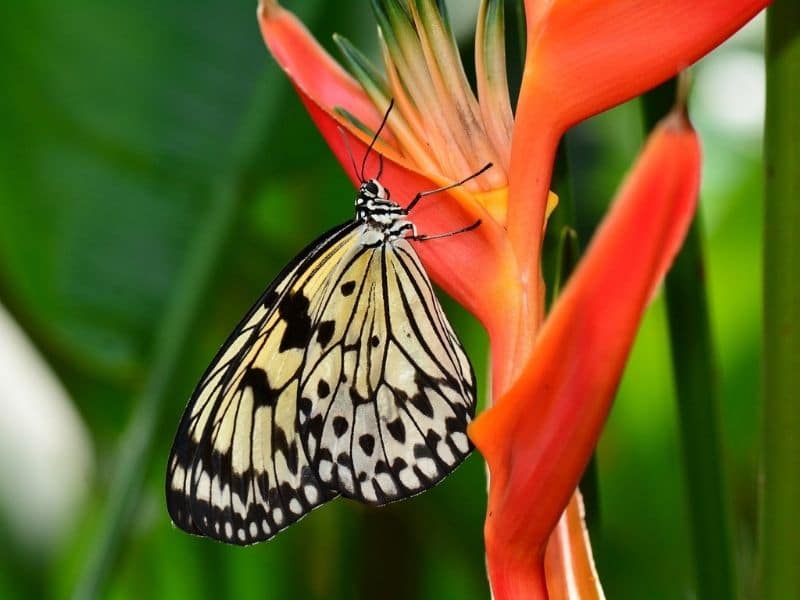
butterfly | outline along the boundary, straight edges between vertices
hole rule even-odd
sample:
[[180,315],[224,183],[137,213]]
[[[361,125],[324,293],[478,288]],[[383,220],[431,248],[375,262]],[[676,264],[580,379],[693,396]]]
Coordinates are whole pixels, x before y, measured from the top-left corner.
[[428,277],[411,243],[469,231],[481,222],[448,234],[420,236],[408,214],[422,197],[460,185],[491,167],[451,186],[417,194],[405,209],[395,202],[377,178],[364,180],[365,161],[388,118],[391,103],[362,163],[354,219],[331,230],[312,242],[277,276],[223,344],[194,391],[182,417],[168,461],[166,491],[168,511],[174,523],[185,531],[240,546],[267,540],[321,504],[340,495],[371,505],[382,505],[420,493],[439,482],[465,459],[472,449],[465,430],[476,409],[475,381],[471,364],[442,309]]

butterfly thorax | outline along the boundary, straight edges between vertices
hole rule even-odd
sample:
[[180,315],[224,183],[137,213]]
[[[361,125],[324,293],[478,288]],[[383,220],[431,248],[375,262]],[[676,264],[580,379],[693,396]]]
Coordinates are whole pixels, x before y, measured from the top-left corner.
[[376,180],[372,179],[361,184],[355,203],[356,213],[355,217],[356,221],[364,224],[364,236],[363,245],[373,246],[388,242],[409,235],[414,235],[415,231],[413,223],[408,219],[406,210],[390,198],[389,191]]

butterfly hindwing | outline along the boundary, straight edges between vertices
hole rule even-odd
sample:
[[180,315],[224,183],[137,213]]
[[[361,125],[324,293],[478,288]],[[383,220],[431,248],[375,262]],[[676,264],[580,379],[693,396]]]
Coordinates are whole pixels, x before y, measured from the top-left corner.
[[474,378],[470,364],[442,311],[429,280],[409,242],[402,238],[377,247],[365,249],[348,263],[336,279],[336,288],[319,318],[322,323],[346,324],[333,331],[325,347],[311,344],[303,372],[301,394],[312,411],[301,416],[301,430],[311,464],[322,483],[349,497],[371,504],[383,504],[419,493],[437,483],[460,463],[471,449],[465,430],[475,410]]

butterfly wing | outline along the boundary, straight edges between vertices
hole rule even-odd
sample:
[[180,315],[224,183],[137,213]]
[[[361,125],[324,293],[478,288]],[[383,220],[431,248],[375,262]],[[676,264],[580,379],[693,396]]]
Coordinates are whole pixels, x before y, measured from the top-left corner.
[[471,450],[465,429],[475,410],[474,378],[469,361],[445,317],[416,253],[405,239],[395,239],[379,245],[362,244],[363,226],[350,223],[326,234],[306,248],[273,282],[226,342],[198,384],[181,421],[168,464],[167,503],[173,522],[188,532],[242,545],[268,539],[338,493],[372,504],[383,504],[425,491],[453,470]]
[[268,539],[337,493],[321,483],[308,463],[296,426],[298,392],[306,348],[316,329],[311,316],[326,294],[326,282],[356,244],[355,224],[349,223],[330,231],[311,244],[276,278],[226,341],[198,384],[182,417],[168,463],[166,490],[168,510],[174,523],[188,532],[242,545]]
[[404,239],[396,239],[376,247],[366,247],[343,265],[333,284],[327,305],[320,306],[318,336],[324,332],[322,342],[309,346],[301,380],[301,412],[299,416],[301,436],[314,472],[324,485],[366,503],[380,505],[422,492],[436,484],[459,464],[471,450],[465,429],[475,410],[475,385],[471,365],[445,316],[413,247]]

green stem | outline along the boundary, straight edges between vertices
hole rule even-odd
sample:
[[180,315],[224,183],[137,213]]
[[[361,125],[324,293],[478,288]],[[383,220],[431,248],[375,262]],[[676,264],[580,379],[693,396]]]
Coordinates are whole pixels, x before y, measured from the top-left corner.
[[767,11],[767,98],[765,132],[765,182],[763,308],[764,313],[763,352],[762,470],[760,496],[759,599],[770,600],[800,597],[800,537],[797,526],[797,513],[800,507],[800,103],[800,4],[795,0],[777,0]]
[[720,429],[719,406],[714,349],[710,326],[706,294],[701,220],[699,214],[692,223],[683,247],[667,277],[665,286],[672,359],[678,407],[694,556],[697,599],[734,598],[738,596],[733,564],[732,536],[730,530],[727,486]]
[[[666,279],[665,289],[672,360],[678,408],[693,548],[697,599],[737,598],[738,592],[732,558],[732,538],[729,525],[728,497],[721,438],[714,348],[710,324],[705,279],[701,221],[698,214],[691,226],[682,249]],[[646,123],[649,130],[668,112],[675,101],[676,84],[673,80],[646,95],[643,104]]]
[[74,596],[81,600],[102,597],[109,572],[119,553],[140,498],[156,435],[160,425],[177,368],[187,353],[186,349],[192,340],[192,333],[202,313],[203,299],[213,277],[218,260],[232,235],[242,203],[242,190],[249,182],[252,166],[261,144],[266,137],[277,103],[270,95],[270,86],[263,80],[235,141],[235,159],[212,192],[212,204],[189,253],[189,260],[168,306],[156,340],[152,367],[143,389],[135,403],[136,407],[129,426],[122,439],[104,513],[101,519],[99,529],[81,573]]

